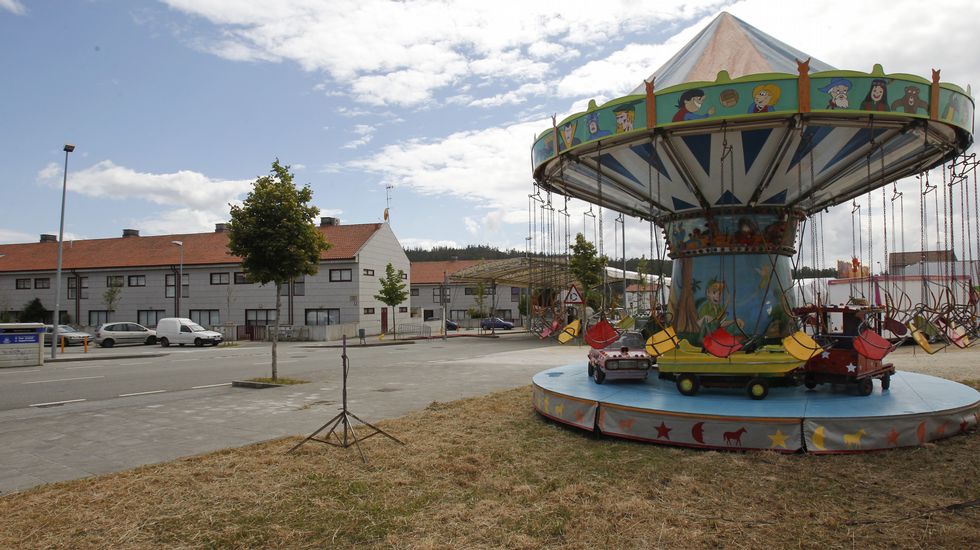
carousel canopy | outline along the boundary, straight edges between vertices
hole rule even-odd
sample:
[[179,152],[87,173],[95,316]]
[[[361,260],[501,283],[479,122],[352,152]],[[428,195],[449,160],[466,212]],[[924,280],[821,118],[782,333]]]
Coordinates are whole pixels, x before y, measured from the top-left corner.
[[716,208],[765,207],[792,208],[811,213],[843,202],[898,179],[922,172],[964,151],[972,143],[973,101],[960,86],[939,82],[938,70],[930,80],[910,74],[886,74],[878,64],[869,72],[837,71],[727,14],[721,15],[656,72],[653,85],[639,94],[622,97],[568,117],[540,135],[531,150],[535,181],[544,188],[647,219],[676,214],[694,214]]

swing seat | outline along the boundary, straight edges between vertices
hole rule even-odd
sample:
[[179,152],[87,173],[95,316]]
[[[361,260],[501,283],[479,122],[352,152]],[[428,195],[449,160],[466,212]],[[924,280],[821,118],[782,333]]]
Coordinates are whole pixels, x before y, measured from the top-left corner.
[[628,330],[634,328],[635,324],[635,319],[631,316],[626,316],[617,323],[616,327],[621,330]]
[[651,356],[655,358],[677,347],[679,343],[674,327],[667,327],[651,336],[646,342],[645,349]]
[[888,330],[897,337],[904,337],[908,332],[908,328],[904,324],[893,318],[889,317],[884,320],[884,329]]
[[594,349],[603,349],[612,343],[618,338],[619,334],[613,326],[603,317],[599,322],[586,330],[584,340]]
[[703,345],[706,352],[716,357],[723,358],[727,358],[743,347],[741,340],[723,328],[718,328],[704,338]]
[[556,332],[559,326],[558,321],[554,321],[542,331],[541,330],[540,338],[543,339],[547,338]]
[[926,353],[931,355],[936,353],[939,350],[935,348],[929,343],[928,338],[922,331],[911,326],[911,337]]
[[561,331],[557,338],[559,343],[564,344],[572,340],[579,335],[581,328],[581,322],[579,319],[575,319]]
[[824,348],[818,343],[808,334],[803,331],[799,331],[786,337],[782,341],[783,347],[787,353],[798,360],[805,361],[810,359],[823,352]]
[[870,360],[881,360],[894,349],[894,346],[885,338],[870,329],[865,329],[859,333],[858,337],[854,340],[853,345],[858,354]]
[[965,330],[962,326],[958,326],[954,324],[939,320],[938,322],[939,326],[943,329],[950,342],[958,348],[964,349],[970,345],[970,341]]

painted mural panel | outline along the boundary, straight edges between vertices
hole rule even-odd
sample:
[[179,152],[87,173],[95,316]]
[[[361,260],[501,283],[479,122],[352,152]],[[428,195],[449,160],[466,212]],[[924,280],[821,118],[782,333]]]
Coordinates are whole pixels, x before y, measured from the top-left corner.
[[670,257],[675,258],[719,251],[742,252],[768,252],[792,254],[797,226],[796,218],[786,212],[775,211],[763,213],[754,213],[744,211],[730,214],[718,214],[708,217],[691,217],[671,220],[665,223]]
[[666,93],[657,95],[657,126],[677,123],[704,120],[717,117],[731,118],[740,115],[760,114],[785,111],[790,112],[795,111],[798,107],[796,78],[785,78],[746,82],[730,82]]
[[792,295],[791,260],[788,256],[764,254],[727,254],[680,258],[673,262],[672,283],[668,306],[678,335],[695,345],[701,345],[705,336],[721,327],[737,337],[748,338],[756,336],[779,339],[790,334],[794,330],[793,321],[788,312],[795,306]]

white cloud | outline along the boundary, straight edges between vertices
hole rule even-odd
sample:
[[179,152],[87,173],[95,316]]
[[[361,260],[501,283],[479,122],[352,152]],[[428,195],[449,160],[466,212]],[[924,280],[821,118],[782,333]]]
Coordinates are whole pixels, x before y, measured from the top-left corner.
[[292,60],[308,71],[325,71],[336,83],[349,83],[355,99],[371,104],[418,105],[432,98],[434,92],[469,77],[532,81],[549,79],[553,60],[574,58],[580,51],[665,22],[669,23],[706,14],[724,2],[717,0],[681,0],[663,8],[639,5],[629,0],[609,0],[598,11],[593,4],[582,1],[555,4],[512,0],[489,3],[469,3],[463,8],[445,0],[423,0],[407,3],[382,0],[315,2],[300,0],[254,3],[225,0],[164,0],[170,6],[185,13],[203,18],[216,25],[216,36],[197,39],[196,46],[210,43],[209,52],[232,60],[261,61]]
[[468,216],[463,219],[466,230],[471,234],[475,235],[479,233],[480,229],[480,224],[470,217]]
[[0,243],[23,243],[32,242],[38,239],[38,236],[29,234],[18,230],[0,228]]
[[[134,224],[150,233],[166,233],[176,231],[210,230],[214,223],[226,221],[229,215],[229,203],[237,203],[240,197],[250,190],[253,180],[216,180],[198,172],[184,170],[173,173],[161,174],[146,173],[115,165],[111,160],[104,160],[87,168],[71,173],[68,182],[68,189],[73,192],[92,197],[120,200],[138,199],[159,205],[178,208],[157,214],[148,219],[134,220]],[[60,186],[59,171],[48,165],[38,172],[37,180],[41,185]]]
[[517,104],[524,103],[531,96],[545,94],[550,89],[546,84],[536,82],[525,84],[514,90],[502,94],[498,94],[494,96],[470,101],[468,106],[475,107],[494,107],[507,104]]
[[342,148],[347,149],[355,149],[370,142],[373,139],[376,128],[368,125],[358,124],[351,130],[359,137],[345,144]]
[[440,247],[459,248],[465,246],[465,245],[452,240],[448,240],[408,237],[400,237],[399,241],[402,247],[407,249],[414,248],[418,248],[431,250],[436,247]]
[[10,12],[16,15],[22,15],[26,14],[26,9],[22,3],[18,0],[0,0],[0,10],[5,10]]

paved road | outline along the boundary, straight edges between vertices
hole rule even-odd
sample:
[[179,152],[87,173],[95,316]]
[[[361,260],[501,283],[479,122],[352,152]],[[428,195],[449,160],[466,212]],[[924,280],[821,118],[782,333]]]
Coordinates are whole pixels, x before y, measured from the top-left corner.
[[[236,348],[170,348],[162,358],[143,354],[162,352],[159,348],[130,347],[99,350],[87,355],[98,360],[51,363],[39,368],[0,369],[0,475],[0,494],[23,489],[43,483],[89,476],[289,435],[307,435],[336,413],[340,397],[340,349],[285,342],[280,345],[280,375],[312,381],[308,384],[263,390],[232,388],[230,380],[269,375],[269,345],[245,344]],[[398,416],[422,408],[434,401],[447,401],[529,384],[531,375],[543,369],[584,359],[582,348],[565,348],[524,335],[510,335],[495,339],[460,338],[403,345],[350,349],[351,365],[349,401],[352,410],[367,421]],[[72,350],[68,358],[82,357],[80,350]],[[136,357],[109,359],[126,355]]]

